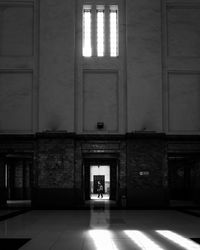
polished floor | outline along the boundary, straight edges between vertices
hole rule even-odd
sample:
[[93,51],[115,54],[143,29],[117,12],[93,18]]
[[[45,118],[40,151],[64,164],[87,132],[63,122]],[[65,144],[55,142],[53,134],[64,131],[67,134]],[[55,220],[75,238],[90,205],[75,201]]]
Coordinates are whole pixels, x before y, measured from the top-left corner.
[[[33,210],[6,220],[0,221],[0,238],[26,238],[31,238],[31,240],[21,247],[22,250],[75,250],[153,250],[179,250],[183,249],[192,250],[200,250],[200,245],[189,239],[192,238],[200,239],[200,217],[184,213],[174,210],[109,210],[106,200],[101,209],[81,210],[74,211],[72,210]],[[0,249],[3,250],[1,245]]]

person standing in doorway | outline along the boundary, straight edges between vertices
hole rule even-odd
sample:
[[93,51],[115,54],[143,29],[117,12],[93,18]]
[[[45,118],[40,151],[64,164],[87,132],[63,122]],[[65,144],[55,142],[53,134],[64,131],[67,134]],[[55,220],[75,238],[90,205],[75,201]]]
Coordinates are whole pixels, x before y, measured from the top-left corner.
[[100,195],[102,199],[103,197],[103,186],[99,180],[98,182],[98,190],[97,188],[98,194],[98,198],[100,198]]

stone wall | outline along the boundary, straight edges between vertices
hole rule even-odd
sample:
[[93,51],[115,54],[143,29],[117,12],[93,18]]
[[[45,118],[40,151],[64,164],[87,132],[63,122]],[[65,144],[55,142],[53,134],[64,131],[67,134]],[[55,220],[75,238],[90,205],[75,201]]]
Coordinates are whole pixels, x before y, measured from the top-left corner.
[[[184,166],[188,168],[187,175],[182,182],[182,187],[185,188],[186,195],[188,195],[188,199],[199,205],[200,203],[200,195],[199,197],[200,189],[200,184],[199,180],[200,176],[200,156],[199,158],[200,152],[200,136],[197,135],[193,136],[187,135],[189,136],[172,136],[168,137],[168,145],[167,150],[170,158],[171,155],[175,160],[177,157],[176,164],[178,164],[183,167]],[[179,180],[175,179],[173,184],[177,185],[178,181]],[[168,162],[169,167],[170,166],[170,162]],[[181,158],[183,162],[184,160],[184,163],[181,162]],[[178,159],[180,163],[178,163]]]
[[[13,159],[11,164],[10,166],[10,170],[13,169],[12,174],[14,176],[11,176],[11,170],[10,173],[10,178],[13,178],[13,182],[12,191],[11,191],[12,195],[11,195],[10,199],[15,200],[19,200],[23,199],[23,181],[24,183],[23,177],[24,179],[23,173],[23,169],[24,165],[22,160],[14,159]],[[11,187],[9,188],[11,189]]]
[[167,202],[167,195],[166,168],[166,162],[165,145],[164,138],[162,134],[158,134],[152,135],[145,134],[141,135],[137,135],[129,136],[127,143],[127,207],[165,206]]
[[[146,132],[141,132],[129,134],[125,136],[109,135],[78,135],[61,132],[44,132],[26,140],[16,140],[9,137],[5,140],[1,140],[0,148],[1,152],[0,163],[0,203],[3,204],[9,198],[5,184],[5,164],[14,163],[15,173],[15,189],[12,191],[19,194],[15,197],[22,199],[30,198],[30,191],[33,208],[82,208],[84,205],[84,165],[86,160],[90,159],[103,161],[106,160],[113,161],[117,169],[117,194],[116,199],[119,207],[135,208],[140,207],[163,207],[169,205],[168,166],[167,157],[172,154],[178,156],[180,153],[191,160],[191,172],[192,192],[189,198],[198,204],[200,203],[199,194],[200,188],[199,184],[200,168],[199,154],[200,150],[200,139],[196,137],[184,138],[185,139],[167,137],[163,134]],[[34,153],[34,159],[31,158],[30,152]]]
[[33,206],[42,207],[67,207],[74,206],[74,139],[62,137],[49,135],[45,136],[44,134],[42,137],[38,136],[37,141],[36,157],[35,176],[35,184],[33,192]]

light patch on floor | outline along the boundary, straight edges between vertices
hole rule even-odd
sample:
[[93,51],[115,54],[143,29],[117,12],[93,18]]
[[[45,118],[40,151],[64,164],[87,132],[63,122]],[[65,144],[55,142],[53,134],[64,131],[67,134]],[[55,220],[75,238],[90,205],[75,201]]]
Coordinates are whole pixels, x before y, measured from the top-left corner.
[[176,233],[169,230],[156,230],[157,233],[171,241],[187,250],[200,250],[200,246],[191,240],[181,235]]
[[148,236],[142,232],[137,230],[125,230],[124,232],[135,244],[139,246],[141,250],[148,250],[146,249],[153,250],[165,250],[165,249],[161,247],[154,241],[149,238],[149,236]]
[[108,230],[91,230],[90,232],[89,230],[89,235],[92,239],[94,243],[95,247],[95,249],[93,250],[119,250],[114,241],[112,238],[111,232]]

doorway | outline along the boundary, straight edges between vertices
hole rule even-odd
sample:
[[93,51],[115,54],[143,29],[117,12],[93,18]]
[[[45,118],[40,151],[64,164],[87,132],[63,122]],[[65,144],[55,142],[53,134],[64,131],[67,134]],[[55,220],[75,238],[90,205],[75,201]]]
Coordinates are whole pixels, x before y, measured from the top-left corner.
[[5,185],[7,192],[7,200],[6,202],[8,207],[30,207],[31,205],[31,171],[33,164],[33,162],[31,156],[21,155],[7,155],[5,165]]
[[[90,167],[90,199],[95,199],[99,198],[104,199],[109,199],[110,197],[110,165],[95,165],[91,164]],[[102,197],[98,197],[100,193],[99,192],[100,185],[102,188]]]
[[191,200],[192,198],[192,194],[191,196],[192,190],[192,180],[191,171],[192,167],[194,164],[192,160],[184,156],[175,156],[173,157],[169,157],[168,162],[168,167],[169,185],[169,189],[170,199],[173,200]]
[[[84,196],[85,200],[95,200],[99,199],[110,200],[117,200],[117,191],[118,193],[117,182],[118,184],[117,177],[118,165],[116,159],[88,159],[84,160],[84,166],[83,170],[84,174]],[[102,191],[103,195],[103,198],[98,198],[98,185],[101,184],[103,189]]]

